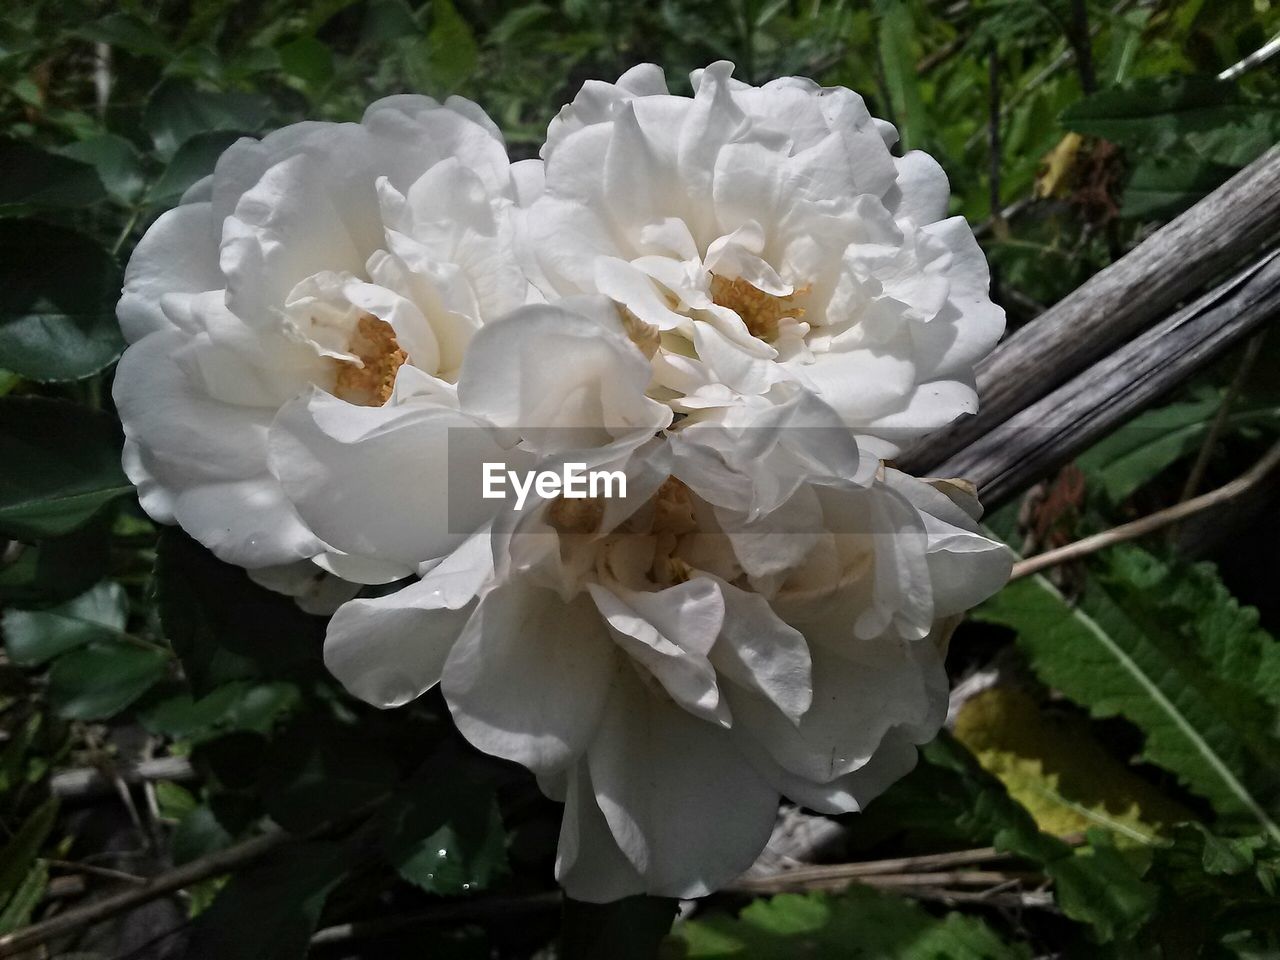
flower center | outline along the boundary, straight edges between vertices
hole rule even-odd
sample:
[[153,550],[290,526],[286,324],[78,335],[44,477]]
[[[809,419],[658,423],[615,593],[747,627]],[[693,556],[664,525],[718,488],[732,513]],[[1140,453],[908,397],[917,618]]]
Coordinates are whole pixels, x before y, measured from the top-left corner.
[[340,398],[357,405],[374,406],[384,405],[392,394],[397,372],[407,359],[407,354],[399,345],[390,324],[368,313],[359,316],[348,350],[359,359],[360,365],[339,359],[333,393]]
[[562,496],[552,502],[548,508],[546,519],[549,524],[560,533],[569,534],[591,534],[598,530],[603,519],[605,504],[601,498],[577,498],[569,499]]
[[786,296],[778,296],[766,293],[742,278],[730,279],[712,273],[710,291],[713,302],[736,312],[754,337],[766,342],[772,342],[778,339],[781,321],[785,319],[799,320],[805,315],[805,309],[796,302],[811,290],[811,285],[807,285]]

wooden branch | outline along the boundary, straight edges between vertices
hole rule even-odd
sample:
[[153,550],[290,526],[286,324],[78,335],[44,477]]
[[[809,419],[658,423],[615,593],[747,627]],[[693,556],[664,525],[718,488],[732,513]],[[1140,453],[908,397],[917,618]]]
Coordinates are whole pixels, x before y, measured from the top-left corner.
[[977,485],[986,508],[996,507],[1067,461],[1265,323],[1280,314],[1280,252],[1268,254],[1224,284],[1173,315],[928,471],[935,476],[964,477]]
[[149,879],[143,884],[74,909],[0,937],[0,957],[15,956],[53,939],[99,922],[145,903],[212,877],[231,872],[256,860],[292,839],[290,834],[277,830],[198,859],[172,870]]
[[1178,522],[1186,517],[1221,504],[1241,495],[1261,483],[1280,465],[1280,443],[1276,443],[1254,467],[1237,479],[1217,489],[1131,522],[1015,563],[1010,578],[1012,580],[1027,576],[1057,565],[1084,557],[1112,545],[1137,538]]
[[1246,257],[1255,256],[1275,241],[1280,214],[1280,148],[1274,147],[1243,171],[1031,322],[1014,332],[977,369],[977,384],[981,403],[980,412],[917,445],[898,458],[899,465],[909,473],[940,475],[938,466],[1136,335],[1190,295]]
[[61,798],[68,799],[105,795],[114,792],[117,780],[130,784],[160,780],[187,781],[194,779],[195,774],[189,760],[184,757],[171,756],[145,760],[136,764],[120,764],[108,771],[95,767],[77,768],[55,772],[52,776],[50,788],[53,794]]

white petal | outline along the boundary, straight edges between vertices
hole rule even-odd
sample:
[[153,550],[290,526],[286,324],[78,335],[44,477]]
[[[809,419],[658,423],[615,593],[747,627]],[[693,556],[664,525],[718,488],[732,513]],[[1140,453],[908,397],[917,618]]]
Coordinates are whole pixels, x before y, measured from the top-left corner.
[[157,218],[137,245],[126,268],[122,297],[117,307],[117,316],[126,339],[133,344],[152,331],[168,328],[172,325],[161,310],[161,297],[195,293],[222,288],[224,282],[218,267],[218,243],[221,227],[214,219],[210,203],[192,203],[173,208]]
[[591,595],[620,647],[655,678],[681,707],[706,720],[728,726],[729,718],[716,683],[716,673],[707,656],[719,633],[724,619],[724,604],[716,585],[707,578],[698,578],[652,593],[629,590],[617,584],[607,588],[594,583],[587,584]]
[[324,647],[325,665],[351,694],[375,706],[389,708],[406,704],[439,683],[447,657],[472,614],[471,597],[459,598],[440,588],[430,575],[417,582],[379,598],[353,600],[343,605],[331,619]]
[[519,763],[538,774],[563,769],[582,753],[593,736],[617,667],[617,655],[592,601],[584,594],[566,603],[555,593],[516,581],[496,587],[484,597],[445,664],[442,690],[459,730],[478,750]]
[[611,832],[629,861],[644,878],[648,894],[683,898],[703,896],[721,887],[748,868],[768,840],[775,819],[778,796],[736,748],[729,731],[697,719],[685,711],[648,693],[636,677],[622,675],[611,696],[597,736],[589,748],[588,763],[597,801]]

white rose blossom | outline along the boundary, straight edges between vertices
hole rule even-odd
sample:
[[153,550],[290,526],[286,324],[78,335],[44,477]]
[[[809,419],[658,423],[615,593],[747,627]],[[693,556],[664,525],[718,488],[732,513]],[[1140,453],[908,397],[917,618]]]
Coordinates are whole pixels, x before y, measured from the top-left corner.
[[857,93],[790,77],[755,88],[731,79],[732,64],[721,62],[693,74],[694,98],[670,95],[660,69],[648,63],[629,70],[614,84],[590,80],[551,124],[543,151],[546,190],[530,209],[529,225],[539,284],[552,296],[594,291],[609,295],[624,308],[653,358],[655,393],[695,420],[717,420],[744,403],[759,411],[806,389],[858,432],[863,448],[882,458],[892,456],[902,442],[977,409],[972,366],[991,349],[1004,328],[1003,311],[989,300],[987,263],[963,217],[947,217],[949,183],[936,161],[916,150],[895,158],[888,149],[898,138],[891,124],[872,118]]
[[451,393],[466,345],[478,328],[534,297],[514,252],[520,190],[541,178],[538,162],[510,165],[499,131],[475,104],[454,97],[442,105],[425,97],[399,95],[372,104],[360,123],[299,123],[257,140],[241,139],[220,157],[214,173],[151,226],[131,257],[117,314],[130,345],[120,363],[114,390],[126,437],[124,463],[148,514],[162,522],[176,522],[221,558],[249,569],[262,583],[325,607],[334,589],[317,581],[313,558],[351,580],[380,583],[413,571],[339,554],[299,518],[268,467],[267,435],[281,408],[319,391],[355,415],[415,392]]
[[[307,523],[343,514],[344,531],[324,527],[326,537],[345,548],[344,532],[366,556],[389,556],[428,571],[420,580],[389,595],[348,602],[333,616],[325,646],[325,663],[353,694],[380,707],[402,705],[438,684],[461,732],[480,750],[526,765],[549,795],[566,802],[557,873],[571,896],[604,901],[634,893],[699,897],[747,868],[768,837],[780,795],[830,813],[857,810],[913,765],[916,744],[930,740],[944,717],[947,689],[940,650],[958,613],[994,592],[1009,574],[1008,551],[977,532],[975,500],[960,487],[880,469],[866,485],[787,482],[785,502],[764,515],[739,506],[735,486],[713,486],[716,502],[701,496],[696,484],[725,475],[683,462],[681,446],[653,433],[670,419],[670,409],[646,396],[650,367],[615,307],[600,298],[523,308],[477,334],[458,377],[459,410],[490,430],[509,430],[539,440],[547,427],[627,423],[570,449],[544,444],[539,466],[575,461],[628,475],[625,499],[543,499],[518,511],[510,504],[435,567],[422,562],[439,548],[439,528],[425,515],[428,494],[399,490],[394,479],[420,467],[435,434],[392,423],[371,431],[314,416],[276,425],[272,457],[281,478]],[[356,512],[338,510],[342,489],[361,490]],[[752,442],[771,447],[757,426]]]
[[[570,896],[602,902],[637,893],[689,898],[714,891],[750,866],[769,836],[780,796],[830,814],[857,811],[909,769],[946,714],[945,642],[962,612],[999,589],[1009,573],[1009,552],[979,532],[977,499],[960,482],[915,480],[881,463],[901,442],[975,408],[972,367],[1000,336],[1004,315],[988,300],[986,264],[963,219],[945,219],[948,184],[924,154],[892,157],[893,128],[870,117],[857,95],[792,78],[756,89],[732,81],[725,63],[694,75],[694,98],[669,96],[657,67],[636,67],[615,84],[589,83],[552,124],[541,163],[509,164],[497,131],[472,103],[397,97],[373,105],[360,125],[302,124],[228,150],[211,179],[150,229],[131,261],[119,316],[131,343],[116,379],[129,471],[151,516],[176,521],[221,556],[315,609],[333,605],[356,587],[316,579],[318,569],[364,585],[413,578],[391,593],[342,603],[328,626],[324,662],[353,695],[383,708],[403,705],[438,685],[461,733],[481,751],[525,765],[565,808],[556,871]],[[481,499],[481,464],[494,460],[526,470],[577,463],[626,475],[626,497],[585,499],[535,497],[522,509]]]

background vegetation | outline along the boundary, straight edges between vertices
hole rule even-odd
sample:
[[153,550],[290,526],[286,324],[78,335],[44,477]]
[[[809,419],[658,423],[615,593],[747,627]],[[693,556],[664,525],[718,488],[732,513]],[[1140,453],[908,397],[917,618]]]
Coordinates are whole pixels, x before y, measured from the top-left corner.
[[[688,69],[728,57],[752,83],[794,73],[852,87],[949,171],[956,209],[977,225],[1013,326],[1028,320],[1266,149],[1280,135],[1280,80],[1273,62],[1225,83],[1213,79],[1280,32],[1280,9],[1267,0],[876,0],[660,0],[645,5],[607,0],[380,0],[125,2],[18,0],[0,21],[0,585],[4,641],[0,670],[0,934],[245,840],[273,822],[306,839],[59,943],[65,957],[268,959],[302,957],[650,957],[671,916],[664,902],[631,901],[606,910],[559,904],[551,878],[558,813],[522,771],[476,755],[452,731],[438,696],[385,715],[352,701],[326,675],[318,657],[324,625],[220,563],[175,529],[158,530],[140,511],[118,464],[120,438],[108,387],[122,344],[112,315],[122,266],[139,234],[238,137],[304,118],[355,119],[372,98],[399,91],[473,97],[503,126],[515,156],[534,155],[548,119],[582,82],[651,59],[682,89]],[[866,860],[993,845],[1017,858],[1002,877],[899,894],[856,885],[845,893],[712,898],[676,926],[663,955],[688,958],[1269,957],[1280,951],[1280,657],[1274,488],[1221,513],[1008,588],[978,611],[952,641],[952,675],[966,680],[951,732],[927,749],[919,769],[851,824],[837,860]],[[1239,474],[1273,442],[1280,426],[1276,336],[1208,370],[990,523],[1019,549],[1042,550],[1179,500],[1200,449],[1208,457],[1201,490]],[[195,775],[126,786],[119,773],[143,758],[188,757]],[[88,788],[66,770],[99,770]]]

